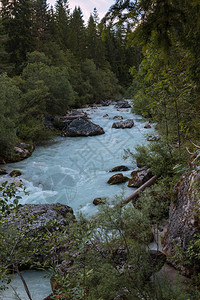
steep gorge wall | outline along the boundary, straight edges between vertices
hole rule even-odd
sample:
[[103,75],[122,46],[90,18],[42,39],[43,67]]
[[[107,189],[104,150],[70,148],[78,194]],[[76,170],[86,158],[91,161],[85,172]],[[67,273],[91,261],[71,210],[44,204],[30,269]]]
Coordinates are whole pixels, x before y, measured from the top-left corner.
[[168,256],[170,257],[177,253],[177,247],[184,251],[186,251],[190,245],[191,242],[194,241],[194,236],[200,233],[200,166],[199,160],[198,154],[192,161],[187,171],[183,175],[180,180],[175,187],[176,191],[176,199],[172,202],[170,206],[169,221],[167,231],[163,240],[163,249]]

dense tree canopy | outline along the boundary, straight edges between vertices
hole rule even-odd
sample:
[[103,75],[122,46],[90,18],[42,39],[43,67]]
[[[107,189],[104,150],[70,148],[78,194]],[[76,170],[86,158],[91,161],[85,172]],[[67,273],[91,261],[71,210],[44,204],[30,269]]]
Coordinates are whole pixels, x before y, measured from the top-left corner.
[[[53,115],[63,114],[71,107],[79,107],[86,103],[92,103],[111,98],[118,97],[122,91],[120,85],[128,86],[131,81],[131,77],[127,75],[134,59],[129,57],[125,35],[119,38],[119,30],[107,28],[99,21],[97,9],[93,11],[86,25],[83,19],[83,15],[80,7],[75,7],[74,11],[70,12],[68,0],[57,0],[54,7],[49,8],[46,0],[13,1],[3,0],[0,15],[0,26],[1,30],[0,39],[1,43],[0,50],[1,55],[0,62],[0,74],[6,78],[13,78],[12,83],[14,89],[20,93],[19,116],[12,121],[16,134],[8,135],[6,139],[9,145],[15,143],[13,137],[36,143],[40,141],[49,134],[45,134],[44,115],[49,114]],[[11,98],[7,103],[8,111],[12,111],[12,93],[8,91]],[[3,122],[0,129],[3,135],[4,129]],[[8,75],[2,74],[6,71]],[[113,32],[104,34],[107,31]],[[102,38],[103,34],[107,38]]]

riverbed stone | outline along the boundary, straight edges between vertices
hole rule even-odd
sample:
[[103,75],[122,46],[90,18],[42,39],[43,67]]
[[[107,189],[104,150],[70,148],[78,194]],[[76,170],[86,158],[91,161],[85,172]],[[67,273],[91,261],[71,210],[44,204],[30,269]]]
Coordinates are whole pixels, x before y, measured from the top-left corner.
[[27,143],[21,142],[17,142],[16,146],[13,147],[14,153],[12,157],[13,158],[5,158],[5,161],[8,162],[18,162],[27,158],[31,156],[35,148],[34,145]]
[[65,116],[60,117],[60,116],[55,117],[53,123],[54,127],[59,130],[65,130],[72,121],[76,119],[87,119],[89,118],[87,113],[81,110],[78,110],[74,109],[76,110],[71,110],[66,113]]
[[132,119],[128,119],[124,121],[115,122],[113,123],[112,128],[119,129],[132,128],[134,125],[134,121]]
[[139,188],[141,186],[153,176],[153,175],[149,169],[145,167],[138,170],[133,171],[131,174],[132,178],[130,179],[129,180],[128,187]]
[[121,108],[119,109],[124,108],[130,108],[131,106],[127,100],[120,100],[122,101],[118,101],[115,105],[115,108]]
[[117,166],[113,168],[110,170],[108,171],[111,172],[119,172],[131,170],[126,166],[122,165],[119,166]]
[[9,176],[12,177],[17,177],[22,175],[22,174],[20,170],[12,170],[14,171],[10,172]]
[[91,136],[100,135],[105,133],[102,127],[91,122],[91,121],[84,119],[75,119],[70,123],[64,131],[62,135],[62,136],[67,137],[87,136]]
[[93,204],[97,206],[97,205],[104,204],[105,204],[105,201],[101,198],[96,198],[93,200]]
[[122,120],[124,118],[121,116],[115,116],[114,115],[113,120]]
[[121,173],[119,173],[114,175],[106,182],[111,185],[116,184],[120,184],[128,181],[129,179],[127,177],[123,176],[123,174]]

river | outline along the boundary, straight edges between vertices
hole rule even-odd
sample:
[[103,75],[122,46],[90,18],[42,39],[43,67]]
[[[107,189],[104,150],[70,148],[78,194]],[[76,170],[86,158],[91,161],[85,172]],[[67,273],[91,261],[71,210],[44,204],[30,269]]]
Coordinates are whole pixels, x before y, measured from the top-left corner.
[[[144,122],[140,116],[130,113],[130,109],[116,109],[113,104],[107,107],[102,107],[85,109],[92,121],[104,128],[105,134],[99,136],[67,138],[58,137],[51,142],[44,146],[37,147],[32,156],[27,159],[17,163],[8,164],[4,168],[9,172],[15,169],[22,171],[22,175],[16,179],[21,179],[29,192],[29,196],[23,196],[21,203],[53,203],[57,202],[71,206],[76,214],[79,210],[88,215],[93,214],[98,210],[93,204],[93,199],[97,197],[108,197],[113,200],[115,196],[123,193],[124,197],[128,195],[134,190],[127,187],[127,183],[122,185],[111,185],[107,184],[107,180],[115,173],[109,173],[109,170],[118,165],[127,165],[131,170],[127,172],[121,172],[128,177],[132,170],[136,168],[136,163],[130,160],[124,161],[123,157],[124,149],[130,148],[132,151],[137,144],[147,144],[147,135],[154,135],[154,128],[144,129]],[[51,292],[49,279],[41,279],[42,274],[35,271],[26,271],[24,276],[30,289],[32,291],[33,300],[41,300]],[[124,120],[133,118],[135,126],[130,129],[118,129],[112,128],[113,120],[113,116],[122,116]],[[21,281],[16,275],[13,281],[14,288],[18,287],[18,291],[22,300],[28,299],[22,291],[22,287],[19,287]],[[11,286],[8,291],[0,296],[7,300],[17,299],[13,294]],[[1,181],[10,180],[10,176],[6,175],[1,177]],[[102,117],[107,113],[109,117]],[[39,292],[34,296],[34,291]]]

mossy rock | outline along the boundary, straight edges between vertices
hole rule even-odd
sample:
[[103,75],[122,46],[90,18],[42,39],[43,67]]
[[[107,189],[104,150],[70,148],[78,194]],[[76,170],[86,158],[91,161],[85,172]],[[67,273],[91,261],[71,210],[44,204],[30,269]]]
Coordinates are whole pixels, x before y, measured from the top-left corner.
[[19,170],[14,170],[8,175],[12,177],[17,177],[22,175],[21,171]]

